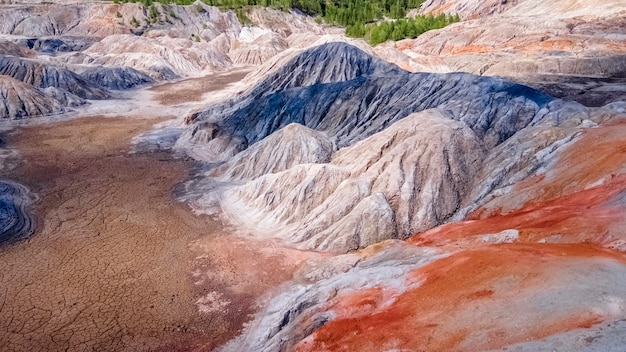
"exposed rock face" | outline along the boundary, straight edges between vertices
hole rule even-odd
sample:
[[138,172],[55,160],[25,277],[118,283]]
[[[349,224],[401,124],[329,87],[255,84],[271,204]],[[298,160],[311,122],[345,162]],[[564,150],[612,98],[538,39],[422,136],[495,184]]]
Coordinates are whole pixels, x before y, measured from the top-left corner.
[[188,39],[180,39],[165,37],[149,38],[130,35],[112,35],[93,45],[82,53],[86,56],[78,57],[72,63],[78,63],[108,66],[127,66],[146,73],[157,79],[169,79],[205,71],[223,70],[231,65],[230,58],[224,53],[215,49],[208,43],[195,43]]
[[[466,181],[477,174],[483,154],[481,145],[474,133],[464,125],[437,111],[428,111],[412,115],[394,124],[385,130],[349,147],[338,150],[330,164],[303,164],[276,174],[270,174],[231,188],[225,192],[222,209],[243,222],[259,235],[274,236],[278,233],[299,246],[324,250],[341,251],[360,248],[391,238],[404,237],[421,229],[431,228],[453,214],[468,193],[470,186]],[[237,160],[240,169],[250,164],[250,159],[244,157]],[[266,148],[264,140],[245,151]],[[262,160],[266,163],[278,164],[278,160]],[[258,229],[273,229],[268,234]]]
[[[608,102],[626,99],[622,86],[602,85],[602,90],[609,92],[610,100],[603,98],[601,93],[591,93],[591,99],[582,95],[598,86],[593,82],[599,78],[623,77],[626,70],[626,38],[623,31],[626,6],[623,1],[616,0],[604,1],[546,1],[518,0],[500,1],[433,0],[423,3],[420,13],[458,13],[465,21],[457,23],[440,30],[430,31],[413,40],[401,40],[383,54],[385,58],[410,70],[447,71],[462,71],[485,75],[494,75],[508,77],[543,89],[543,83],[555,82],[567,86],[573,76],[586,84],[578,85],[577,94],[559,94],[559,96],[594,106],[600,106]],[[559,93],[554,89],[547,89],[552,93]]]
[[5,40],[0,40],[0,55],[6,56],[27,57],[34,57],[35,53],[28,49],[11,41]]
[[44,38],[35,38],[27,41],[29,48],[39,52],[48,53],[56,53],[76,51],[80,51],[84,50],[94,43],[95,38],[91,37],[64,37],[58,38],[59,37]]
[[453,14],[457,14],[464,19],[469,19],[501,13],[517,4],[521,0],[489,0],[478,2],[462,0],[453,1],[443,0],[428,0],[424,2],[419,11],[423,13],[430,13],[437,14],[445,12]]
[[312,163],[324,163],[330,161],[331,156],[335,149],[334,144],[325,134],[294,123],[287,126],[264,139],[253,146],[233,156],[229,161],[210,171],[209,176],[216,177],[223,180],[232,181],[251,180],[269,173],[275,173],[286,170],[296,165]]
[[44,93],[58,101],[64,106],[69,107],[77,107],[89,104],[87,101],[73,94],[61,89],[54,87],[43,88]]
[[295,11],[288,13],[281,11],[276,11],[270,8],[258,7],[254,7],[247,15],[256,26],[268,29],[286,38],[297,33],[304,33],[320,35],[329,32],[340,33],[341,30],[330,28],[323,28],[316,24],[314,19],[299,12]]
[[[544,166],[539,176],[518,183],[508,191],[500,193],[466,221],[441,226],[413,237],[406,242],[384,242],[358,252],[309,263],[249,326],[240,337],[224,346],[224,352],[246,349],[264,351],[410,350],[424,349],[442,351],[471,350],[522,350],[548,348],[610,350],[622,340],[623,320],[626,315],[622,291],[626,280],[626,239],[623,232],[626,184],[623,146],[626,142],[624,116],[602,109],[589,110],[592,117],[607,120],[598,127],[586,129],[571,143],[558,147],[558,156]],[[529,134],[512,143],[554,144],[548,140],[560,139],[557,132],[544,125],[520,131]],[[503,150],[491,153],[483,162],[493,168],[507,168],[505,160],[490,160],[495,157],[517,159],[518,155],[506,154]],[[582,343],[579,336],[598,336]],[[538,158],[544,152],[528,152]]]
[[[128,66],[148,74],[155,79],[170,79],[187,75],[225,70],[234,64],[256,65],[262,63],[295,43],[286,40],[292,36],[304,33],[319,36],[327,32],[343,32],[336,28],[322,27],[309,17],[297,12],[285,13],[274,9],[255,7],[247,12],[255,25],[242,27],[233,11],[223,11],[198,1],[190,6],[155,3],[156,15],[151,14],[149,8],[137,3],[118,4],[104,3],[60,3],[7,6],[0,14],[0,34],[12,35],[23,45],[39,52],[50,53],[63,53],[73,51],[74,55],[64,55],[53,59],[62,63],[113,66]],[[99,42],[86,51],[95,42]]]
[[232,45],[229,54],[234,63],[249,65],[259,65],[265,62],[272,57],[287,49],[289,45],[283,38],[273,32],[270,32],[259,36],[248,42],[244,41],[240,39]]
[[[33,37],[60,36],[75,36],[104,37],[116,34],[129,34],[133,32],[139,33],[149,30],[166,30],[174,37],[189,38],[191,34],[200,32],[203,28],[203,24],[207,24],[209,29],[214,29],[220,32],[229,31],[236,32],[240,27],[233,12],[222,13],[218,8],[207,6],[203,4],[187,6],[163,5],[159,3],[155,3],[159,13],[158,21],[147,27],[148,12],[144,6],[138,3],[116,4],[105,2],[92,2],[94,3],[41,4],[5,6],[0,14],[0,33]],[[132,18],[136,19],[137,27]]]
[[82,98],[87,99],[107,99],[109,95],[107,91],[86,80],[74,72],[58,67],[27,59],[6,56],[0,58],[0,74],[10,76],[16,79],[38,88],[54,87],[65,90]]
[[19,119],[34,116],[43,116],[65,112],[64,104],[54,97],[43,92],[36,88],[7,76],[0,75],[0,119]]
[[[200,211],[220,206],[231,220],[259,236],[279,237],[299,247],[343,251],[360,248],[387,238],[400,238],[464,216],[493,197],[493,192],[529,176],[552,159],[555,149],[571,140],[581,122],[591,117],[584,107],[559,101],[529,88],[499,79],[463,74],[412,74],[366,54],[355,47],[342,43],[331,43],[303,52],[269,73],[266,78],[232,100],[217,104],[188,117],[189,127],[177,141],[177,148],[200,160],[226,163],[188,186],[188,197]],[[304,144],[315,154],[327,155],[327,148],[320,148],[320,137],[311,137],[310,129],[323,132],[325,140],[339,148],[329,161],[313,156],[311,162],[299,156]],[[281,129],[298,124],[298,137]],[[279,150],[295,150],[292,161]],[[516,158],[501,158],[519,150]],[[299,141],[296,149],[286,136]]]
[[[479,137],[484,139],[486,147],[493,147],[547,112],[542,110],[554,99],[529,88],[499,79],[479,77],[462,73],[444,75],[426,74],[412,74],[366,54],[354,47],[341,43],[331,43],[307,51],[296,57],[244,94],[230,101],[216,105],[190,116],[188,121],[193,123],[188,132],[182,136],[179,146],[187,149],[191,144],[196,150],[210,147],[213,142],[205,129],[218,130],[223,134],[232,136],[232,143],[251,145],[287,124],[297,122],[314,129],[327,131],[331,137],[336,139],[338,147],[344,147],[380,131],[396,121],[412,113],[435,107],[450,111],[453,119],[461,120],[473,129]],[[206,161],[222,161],[229,157],[209,152],[205,153]],[[505,106],[492,103],[496,101],[506,101],[513,105]],[[485,110],[485,105],[492,107]]]
[[35,222],[26,208],[32,203],[33,198],[27,188],[14,182],[4,180],[0,182],[0,246],[10,242],[22,239],[26,236],[30,235],[34,230]]
[[87,70],[80,75],[89,81],[94,83],[101,87],[116,90],[123,90],[130,89],[155,82],[151,77],[136,70],[128,67],[95,67]]

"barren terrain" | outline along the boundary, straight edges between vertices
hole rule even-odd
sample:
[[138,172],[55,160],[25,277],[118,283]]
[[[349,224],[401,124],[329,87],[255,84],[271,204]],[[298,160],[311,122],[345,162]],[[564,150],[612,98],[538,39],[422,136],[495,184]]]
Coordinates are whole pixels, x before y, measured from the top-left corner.
[[189,102],[197,102],[203,100],[203,95],[219,90],[232,82],[239,81],[249,73],[249,70],[238,70],[219,75],[211,75],[183,80],[181,81],[162,84],[149,89],[155,93],[155,100],[164,105],[174,105]]
[[[188,165],[165,154],[129,154],[129,139],[157,122],[153,119],[88,117],[66,122],[27,127],[8,135],[8,146],[18,149],[23,158],[21,165],[7,176],[19,180],[40,196],[34,210],[38,218],[37,232],[28,240],[0,247],[0,346],[13,351],[74,350],[148,350],[209,349],[233,337],[255,307],[255,300],[270,286],[290,277],[287,273],[300,259],[284,259],[285,251],[273,251],[240,239],[225,252],[228,239],[219,239],[219,223],[192,214],[185,205],[174,200],[171,189],[188,175]],[[230,306],[211,310],[212,289],[220,288],[219,299]],[[244,268],[248,276],[244,280],[232,281]],[[262,278],[260,274],[269,266],[275,268]],[[237,287],[231,298],[229,285]],[[193,284],[202,275],[202,284]],[[189,275],[192,266],[196,276]],[[264,253],[251,256],[256,250]]]
[[418,32],[418,25],[390,24],[393,39],[372,47],[364,39],[346,38],[345,30],[300,12],[253,6],[228,10],[197,1],[191,5],[130,3],[9,0],[0,4],[0,351],[210,351],[231,352],[350,351],[623,351],[626,341],[626,3],[622,0],[427,0],[409,16],[447,14],[461,21],[402,40],[398,32]]

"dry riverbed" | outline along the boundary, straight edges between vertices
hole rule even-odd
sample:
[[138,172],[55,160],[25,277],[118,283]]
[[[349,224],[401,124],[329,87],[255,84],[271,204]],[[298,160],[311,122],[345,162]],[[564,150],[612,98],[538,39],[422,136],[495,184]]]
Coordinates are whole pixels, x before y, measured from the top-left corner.
[[211,350],[239,333],[243,325],[258,308],[259,298],[290,277],[294,269],[308,254],[286,249],[273,243],[233,237],[216,220],[192,214],[188,207],[174,199],[172,188],[189,175],[190,164],[163,153],[130,153],[130,138],[148,129],[157,121],[153,119],[88,117],[66,121],[19,128],[4,136],[8,147],[18,148],[22,161],[18,167],[2,176],[22,183],[39,196],[33,210],[37,220],[36,232],[27,240],[0,247],[0,345],[6,351],[44,351],[59,350],[84,351]]

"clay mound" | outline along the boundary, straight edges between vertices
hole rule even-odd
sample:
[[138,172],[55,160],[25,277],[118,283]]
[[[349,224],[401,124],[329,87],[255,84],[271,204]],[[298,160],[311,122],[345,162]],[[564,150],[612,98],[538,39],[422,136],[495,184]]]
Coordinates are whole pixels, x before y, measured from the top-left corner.
[[[516,245],[506,244],[473,251],[461,252],[414,270],[406,276],[406,290],[373,288],[340,294],[325,304],[326,309],[313,316],[332,320],[296,344],[295,351],[334,351],[339,349],[354,350],[383,350],[391,348],[401,350],[416,350],[421,349],[441,351],[474,350],[486,350],[504,347],[508,344],[539,339],[549,335],[594,325],[604,320],[614,321],[625,318],[621,295],[626,275],[626,263],[622,255],[591,246],[565,245]],[[350,334],[349,331],[368,331],[362,334]],[[537,266],[539,260],[543,265]]]
[[626,99],[622,82],[614,82],[614,78],[624,78],[626,70],[626,48],[624,44],[623,31],[625,23],[626,3],[618,0],[602,1],[557,0],[543,1],[524,0],[507,1],[430,0],[424,3],[420,11],[424,13],[436,12],[459,13],[465,21],[437,30],[427,32],[415,39],[397,42],[394,49],[407,56],[403,58],[398,54],[384,56],[404,67],[413,70],[422,70],[423,56],[438,61],[434,66],[429,65],[427,71],[444,70],[451,72],[461,71],[484,75],[508,77],[518,82],[535,87],[561,98],[577,101],[589,106],[601,106],[608,103]]
[[237,154],[227,162],[209,172],[206,176],[215,177],[227,181],[233,181],[250,180],[269,173],[275,173],[286,170],[296,165],[311,163],[324,163],[330,161],[331,156],[335,149],[334,144],[325,134],[308,128],[298,124],[290,124],[249,148]]
[[35,222],[26,208],[32,202],[32,198],[27,188],[17,183],[5,180],[0,182],[0,245],[19,240],[31,234],[34,230]]
[[59,101],[28,84],[18,81],[10,77],[0,75],[0,95],[2,98],[0,101],[0,119],[19,119],[27,117],[42,116],[65,112],[64,105]]
[[93,67],[80,74],[82,77],[89,81],[94,83],[103,88],[117,90],[125,90],[134,88],[145,85],[154,83],[155,81],[149,76],[132,68],[126,67]]
[[26,48],[11,41],[5,40],[0,40],[0,55],[5,56],[27,57],[31,58],[35,56],[35,54],[33,51]]
[[427,0],[420,8],[419,12],[427,14],[432,13],[437,14],[441,13],[458,14],[464,19],[472,19],[486,17],[503,13],[510,16],[539,16],[549,14],[554,18],[563,17],[596,16],[613,17],[618,17],[624,14],[624,5],[622,1],[618,0],[596,1],[560,0],[549,0],[545,1],[525,0],[504,1],[500,0],[489,0],[478,2],[470,0]]
[[36,51],[46,53],[59,53],[75,51],[82,51],[86,49],[94,43],[96,39],[92,37],[52,37],[48,38],[44,37],[45,38],[36,38],[28,40],[29,47]]
[[149,38],[130,35],[112,35],[93,45],[88,49],[84,51],[88,58],[82,61],[86,63],[107,66],[121,66],[130,67],[149,74],[158,80],[163,72],[170,72],[177,76],[183,76],[204,71],[208,72],[219,71],[229,67],[232,63],[227,54],[219,50],[209,43],[204,42],[196,43],[191,40],[166,37]]
[[[254,230],[257,236],[277,236],[299,247],[341,251],[359,248],[386,238],[403,238],[417,231],[462,218],[514,183],[529,176],[552,160],[558,147],[569,142],[589,118],[602,119],[580,105],[556,100],[529,88],[499,79],[463,74],[412,74],[374,58],[347,44],[333,43],[309,50],[291,59],[286,66],[273,70],[269,77],[236,98],[213,106],[191,117],[192,124],[182,134],[175,146],[194,158],[211,163],[226,162],[218,171],[206,173],[187,188],[188,198],[199,211],[221,207],[235,223]],[[303,164],[296,148],[295,163],[288,163],[281,149],[292,150],[279,136],[284,127],[294,123],[322,133],[339,148],[329,163]],[[234,186],[228,182],[248,181]],[[219,196],[208,193],[217,188]]]
[[[314,18],[305,15],[297,11],[292,11],[288,13],[283,11],[277,11],[271,8],[258,6],[259,7],[253,7],[247,15],[256,26],[268,29],[284,38],[290,37],[291,35],[301,33],[307,33],[321,35],[328,31],[315,22]],[[341,29],[336,29],[335,32],[341,32]]]
[[65,90],[84,99],[106,99],[110,97],[109,93],[105,90],[86,80],[74,72],[58,67],[26,59],[11,57],[0,57],[0,74],[9,76],[38,88],[54,87]]
[[73,94],[61,89],[54,87],[49,87],[42,90],[45,94],[51,97],[60,102],[63,106],[70,107],[77,107],[89,104],[89,102]]
[[[230,12],[222,13],[218,8],[208,6],[200,2],[189,6],[179,6],[171,4],[154,3],[159,13],[158,18],[148,26],[148,14],[145,5],[138,3],[115,4],[108,2],[90,2],[88,3],[69,3],[21,4],[17,6],[7,6],[0,14],[0,33],[33,37],[60,36],[85,36],[102,38],[110,35],[135,33],[140,34],[149,30],[156,31],[160,30],[174,37],[189,38],[192,33],[197,34],[204,26],[221,32],[238,33],[240,26],[234,13]],[[134,17],[139,25],[135,26],[133,19]]]
[[274,56],[288,48],[288,43],[278,35],[272,32],[260,36],[249,42],[242,41],[240,40],[233,43],[230,50],[229,55],[234,63],[245,65],[258,65],[262,64]]
[[[598,127],[585,129],[580,135],[564,127],[537,126],[524,129],[483,158],[484,169],[509,169],[506,159],[524,159],[518,152],[542,159],[547,152],[528,149],[527,145],[551,145],[558,156],[540,168],[539,175],[527,180],[516,178],[517,184],[496,196],[466,221],[441,226],[413,237],[407,242],[382,242],[358,252],[305,263],[292,281],[249,326],[240,337],[225,346],[224,351],[247,349],[267,351],[404,350],[456,351],[461,350],[525,350],[548,349],[613,351],[623,340],[625,310],[622,293],[626,275],[626,240],[623,236],[626,183],[624,163],[626,159],[623,115],[605,109],[589,109],[583,116],[606,121]],[[583,111],[571,110],[563,116],[578,120]],[[491,182],[482,176],[477,176],[481,184]],[[566,139],[565,145],[549,141]],[[567,141],[571,132],[576,137],[573,142]],[[581,335],[590,337],[581,343]],[[587,120],[587,127],[596,126]]]
[[[394,124],[387,129],[335,154],[329,164],[302,164],[276,174],[269,174],[232,188],[224,193],[222,207],[234,221],[255,229],[255,235],[283,238],[299,247],[343,252],[359,248],[390,238],[405,237],[419,229],[427,229],[443,221],[456,211],[470,189],[467,180],[477,173],[485,151],[470,128],[435,110],[412,115]],[[229,166],[231,173],[238,174],[257,163],[250,164],[250,158],[237,158],[238,167]],[[258,149],[266,147],[263,141],[245,151],[257,149],[253,154],[260,155]],[[271,164],[280,164],[272,159]],[[262,165],[268,162],[260,159]],[[265,233],[262,229],[272,229]]]
[[[355,47],[342,43],[330,43],[308,50],[297,56],[247,92],[229,101],[212,106],[189,117],[186,122],[193,124],[180,138],[178,145],[181,149],[200,148],[210,141],[202,131],[206,123],[231,136],[232,142],[241,144],[231,149],[241,149],[243,145],[251,145],[290,123],[299,123],[316,130],[326,131],[330,137],[336,138],[338,147],[348,146],[384,129],[394,122],[412,113],[436,107],[450,112],[453,119],[460,120],[472,128],[479,137],[484,139],[486,147],[493,147],[531,123],[536,123],[545,116],[544,110],[554,99],[530,88],[498,79],[459,73],[441,75],[424,73],[412,74],[366,54]],[[208,161],[224,161],[230,156],[204,153]]]
[[[432,248],[418,247],[396,242],[386,242],[359,252],[305,264],[294,282],[273,299],[269,305],[249,326],[240,337],[225,346],[222,351],[237,351],[243,349],[264,351],[409,350],[456,351],[463,350],[490,350],[525,341],[541,339],[549,335],[589,327],[604,321],[609,323],[626,317],[621,301],[626,264],[623,255],[593,246],[573,244],[562,245],[546,244],[525,245],[504,244],[457,252],[448,257]],[[577,350],[578,340],[564,348]]]

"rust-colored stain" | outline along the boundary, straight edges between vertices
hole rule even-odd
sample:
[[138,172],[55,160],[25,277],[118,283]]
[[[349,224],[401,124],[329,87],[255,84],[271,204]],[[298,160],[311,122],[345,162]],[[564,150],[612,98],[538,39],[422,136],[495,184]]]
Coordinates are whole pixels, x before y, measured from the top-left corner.
[[[615,260],[626,266],[626,261],[621,253],[586,244],[504,244],[463,251],[415,270],[407,275],[407,286],[421,281],[419,286],[381,302],[381,289],[370,289],[337,298],[335,305],[329,309],[341,311],[337,319],[326,324],[296,346],[296,351],[378,351],[392,349],[404,349],[425,351],[481,350],[501,347],[513,343],[541,338],[553,334],[578,328],[591,326],[602,321],[604,317],[591,311],[584,303],[568,310],[561,307],[540,307],[543,298],[536,298],[535,294],[549,294],[553,288],[564,284],[561,279],[579,268],[587,268],[602,261]],[[380,309],[370,315],[345,316],[352,304],[357,311],[364,306],[378,305]],[[575,290],[585,284],[574,280],[566,288]],[[509,319],[514,314],[517,319]],[[558,293],[552,293],[558,299]]]
[[[487,204],[482,208],[468,215],[467,220],[458,223],[443,225],[412,237],[407,241],[412,244],[444,247],[448,246],[468,248],[468,241],[475,240],[474,246],[484,244],[472,236],[497,233],[509,229],[519,230],[519,242],[535,242],[540,241],[573,243],[578,242],[588,242],[606,245],[617,239],[626,239],[619,225],[626,225],[626,205],[610,201],[626,191],[626,174],[619,174],[626,162],[626,121],[618,121],[593,129],[587,129],[579,139],[562,152],[556,164],[545,174],[527,179],[517,184],[511,192]],[[464,243],[454,243],[463,239]]]
[[589,242],[601,244],[615,236],[620,234],[612,234],[610,229],[613,224],[626,222],[625,212],[626,207],[604,205],[612,198],[626,190],[626,175],[621,175],[602,185],[541,203],[531,202],[521,209],[502,215],[495,215],[482,219],[471,220],[450,224],[443,225],[409,238],[407,242],[418,245],[440,246],[455,241],[473,236],[496,233],[509,229],[515,229],[519,231],[519,241],[526,242],[536,242],[552,236],[558,236],[555,241],[572,243],[579,242]]
[[486,46],[486,45],[471,44],[469,45],[458,48],[454,48],[451,52],[450,54],[455,55],[469,53],[486,53],[490,52],[495,51],[493,47]]
[[433,15],[438,15],[443,13],[454,5],[455,5],[455,2],[449,2],[445,4],[444,4],[433,9],[430,13]]

